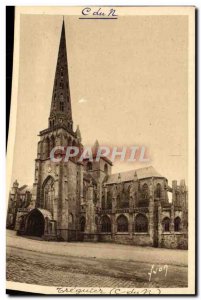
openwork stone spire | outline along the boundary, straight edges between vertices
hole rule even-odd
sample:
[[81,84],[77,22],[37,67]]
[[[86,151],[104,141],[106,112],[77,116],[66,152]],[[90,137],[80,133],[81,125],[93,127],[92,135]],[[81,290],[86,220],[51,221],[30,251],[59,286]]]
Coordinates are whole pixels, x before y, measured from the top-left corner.
[[67,58],[66,42],[64,21],[63,20],[59,49],[57,63],[55,76],[54,83],[52,98],[51,108],[49,120],[49,128],[60,126],[65,127],[70,131],[74,130],[73,129],[73,125],[71,103],[69,81],[68,71]]

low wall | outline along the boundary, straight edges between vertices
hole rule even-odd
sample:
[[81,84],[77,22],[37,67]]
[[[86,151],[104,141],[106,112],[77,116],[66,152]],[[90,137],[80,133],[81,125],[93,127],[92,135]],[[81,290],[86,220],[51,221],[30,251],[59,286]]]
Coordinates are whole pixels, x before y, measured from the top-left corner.
[[143,234],[137,233],[139,234],[134,234],[130,235],[129,233],[117,233],[114,235],[108,234],[104,233],[106,234],[99,234],[99,240],[97,241],[104,242],[112,242],[120,244],[134,245],[147,246],[151,246],[153,245],[150,238],[150,235],[146,233],[147,234],[141,233]]
[[160,247],[162,248],[177,249],[188,249],[188,238],[186,234],[180,233],[163,233],[161,236],[161,243]]

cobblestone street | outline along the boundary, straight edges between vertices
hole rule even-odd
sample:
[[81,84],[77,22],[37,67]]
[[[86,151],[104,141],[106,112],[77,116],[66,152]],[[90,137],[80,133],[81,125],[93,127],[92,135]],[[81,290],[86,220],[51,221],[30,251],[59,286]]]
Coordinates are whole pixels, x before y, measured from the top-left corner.
[[[7,245],[7,280],[12,281],[54,286],[69,286],[96,287],[98,286],[105,287],[182,287],[187,286],[187,251],[135,247],[102,243],[101,244],[85,243],[58,243],[33,240],[15,236],[12,232],[8,232]],[[153,264],[155,268],[162,267],[167,263],[168,269],[166,277],[164,272],[153,274],[149,282],[149,273]],[[175,284],[175,277],[177,279]]]

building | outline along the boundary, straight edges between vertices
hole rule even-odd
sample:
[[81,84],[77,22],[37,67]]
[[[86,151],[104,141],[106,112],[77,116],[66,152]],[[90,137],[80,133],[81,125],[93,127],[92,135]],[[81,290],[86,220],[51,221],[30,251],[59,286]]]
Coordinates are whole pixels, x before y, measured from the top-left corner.
[[[87,159],[79,163],[77,156],[66,162],[63,160],[55,164],[50,158],[50,151],[56,146],[67,146],[71,145],[83,148],[79,126],[74,132],[68,74],[65,28],[63,22],[52,96],[51,108],[49,118],[48,128],[39,132],[40,139],[38,143],[37,157],[35,161],[35,179],[32,190],[26,190],[26,186],[20,188],[18,183],[14,182],[9,199],[7,227],[16,230],[20,235],[39,236],[47,240],[114,242],[135,245],[186,249],[188,245],[188,191],[183,179],[179,186],[176,181],[172,181],[172,188],[168,184],[168,180],[157,172],[153,167],[148,167],[112,175],[112,162],[106,158],[91,162]],[[94,147],[94,154],[99,146],[96,140]],[[172,193],[172,203],[168,199],[168,192]]]

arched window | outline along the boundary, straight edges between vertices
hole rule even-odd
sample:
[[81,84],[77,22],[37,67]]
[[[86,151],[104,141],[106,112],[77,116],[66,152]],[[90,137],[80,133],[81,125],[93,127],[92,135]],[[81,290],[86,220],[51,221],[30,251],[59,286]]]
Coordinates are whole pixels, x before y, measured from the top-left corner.
[[128,232],[128,221],[127,217],[123,216],[125,215],[120,215],[117,219],[117,231],[120,232]]
[[50,211],[51,212],[53,212],[54,198],[55,194],[54,187],[54,179],[50,176],[49,176],[44,180],[42,188],[42,195],[41,199],[43,201],[40,203],[41,207],[42,208],[43,208]]
[[105,163],[104,168],[105,175],[108,175],[108,165],[106,164]]
[[86,221],[84,216],[83,215],[80,219],[80,231],[83,232],[85,231],[85,225]]
[[148,207],[149,205],[149,188],[147,184],[145,184],[147,183],[143,184],[141,193],[141,197],[139,202],[139,206],[142,207]]
[[111,232],[111,221],[109,217],[107,216],[103,216],[101,219],[101,232]]
[[181,228],[181,221],[180,217],[176,217],[174,220],[174,230],[175,232],[179,232]]
[[110,191],[108,191],[107,194],[107,204],[106,205],[107,209],[111,209],[112,207],[112,196]]
[[103,194],[102,199],[102,209],[105,209],[105,196]]
[[43,144],[44,154],[44,158],[48,158],[50,154],[50,142],[49,137],[47,137],[44,142]]
[[92,162],[89,161],[87,164],[87,171],[91,171],[92,169]]
[[148,232],[148,220],[146,216],[141,214],[138,214],[135,219],[135,232]]
[[156,186],[155,192],[155,196],[156,198],[160,198],[161,196],[161,189],[162,191],[161,185],[159,182]]
[[166,217],[165,217],[162,222],[163,227],[163,231],[165,232],[169,232],[170,230],[170,218]]
[[117,195],[116,204],[117,202],[117,208],[121,208],[121,202],[120,195]]

